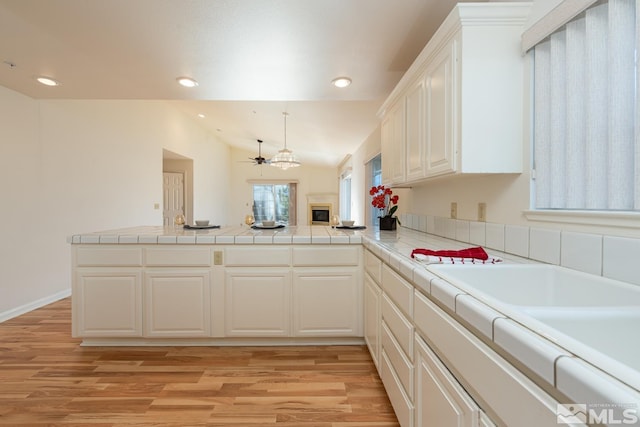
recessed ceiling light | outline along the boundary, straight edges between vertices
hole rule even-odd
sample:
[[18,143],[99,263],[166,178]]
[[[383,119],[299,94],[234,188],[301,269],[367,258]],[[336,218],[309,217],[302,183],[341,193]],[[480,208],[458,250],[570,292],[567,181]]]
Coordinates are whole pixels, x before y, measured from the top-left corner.
[[332,80],[332,84],[337,87],[340,88],[344,88],[350,85],[352,81],[350,78],[346,77],[339,77]]
[[206,117],[203,113],[199,113],[197,116],[200,118],[204,118]]
[[59,84],[60,83],[50,77],[40,76],[36,76],[36,80],[40,83],[47,86],[58,86]]
[[198,82],[195,80],[189,77],[177,77],[177,82],[181,85],[185,87],[189,87],[190,88],[198,86]]

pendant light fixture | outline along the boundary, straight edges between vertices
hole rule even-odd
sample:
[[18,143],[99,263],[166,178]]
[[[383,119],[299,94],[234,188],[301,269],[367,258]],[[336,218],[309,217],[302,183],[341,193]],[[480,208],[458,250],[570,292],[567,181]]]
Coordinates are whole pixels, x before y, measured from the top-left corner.
[[284,120],[284,148],[279,151],[270,161],[270,165],[277,167],[284,170],[291,168],[300,166],[300,163],[292,152],[292,151],[287,149],[286,136],[287,132],[286,127],[286,122],[288,114],[289,113],[283,112]]

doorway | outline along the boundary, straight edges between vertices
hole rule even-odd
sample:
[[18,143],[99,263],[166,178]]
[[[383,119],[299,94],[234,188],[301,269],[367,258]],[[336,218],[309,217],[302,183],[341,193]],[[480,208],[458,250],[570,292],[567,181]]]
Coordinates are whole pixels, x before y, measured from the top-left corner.
[[163,150],[163,225],[173,225],[174,217],[181,211],[185,217],[186,223],[193,224],[193,160],[173,152],[167,150]]
[[184,174],[177,172],[163,172],[163,225],[167,226],[172,225],[175,217],[179,214],[184,214]]

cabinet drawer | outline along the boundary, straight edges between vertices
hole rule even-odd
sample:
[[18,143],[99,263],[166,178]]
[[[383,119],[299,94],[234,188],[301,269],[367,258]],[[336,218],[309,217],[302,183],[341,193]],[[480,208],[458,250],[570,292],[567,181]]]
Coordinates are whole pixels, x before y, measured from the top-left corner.
[[267,248],[263,247],[228,247],[225,252],[226,258],[223,263],[227,266],[271,266],[278,267],[289,266],[291,261],[290,247],[271,247]]
[[161,247],[155,248],[145,248],[145,264],[148,266],[209,266],[211,265],[211,250],[207,248],[181,247],[169,248]]
[[364,263],[365,271],[373,278],[376,283],[381,284],[381,268],[382,264],[381,260],[377,257],[370,251],[366,250],[364,254]]
[[361,245],[345,246],[340,247],[333,245],[330,247],[318,247],[313,245],[306,247],[293,247],[293,266],[357,266],[359,263],[359,256],[361,249]]
[[413,377],[413,364],[407,357],[393,336],[387,325],[383,322],[381,330],[382,347],[384,350],[405,392],[410,399],[413,399]]
[[383,263],[382,268],[382,289],[393,301],[404,314],[410,319],[413,317],[413,294],[414,288],[387,265]]
[[388,356],[383,348],[381,355],[381,378],[399,423],[401,427],[413,427],[413,413],[414,409],[411,401],[404,391],[399,379],[393,368]]
[[414,329],[412,324],[405,317],[393,303],[388,296],[383,294],[382,303],[382,318],[404,352],[410,360],[413,360],[413,337]]
[[75,262],[76,266],[84,267],[89,266],[142,266],[142,249],[138,247],[81,247],[75,249]]
[[[520,427],[536,427],[557,425],[556,413],[557,402],[529,379],[432,302],[422,295],[416,292],[415,323],[421,336],[443,360],[456,368],[457,379],[461,382],[473,397],[481,396],[483,401],[501,418],[505,425],[516,425]],[[509,400],[503,397],[509,395]]]

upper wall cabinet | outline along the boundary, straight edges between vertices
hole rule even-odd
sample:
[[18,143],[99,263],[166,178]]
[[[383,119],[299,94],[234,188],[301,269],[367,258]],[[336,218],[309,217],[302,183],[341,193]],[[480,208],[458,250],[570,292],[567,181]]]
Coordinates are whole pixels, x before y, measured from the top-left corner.
[[520,37],[530,9],[530,3],[461,3],[456,6],[400,81],[378,113],[383,122],[381,127],[383,183],[397,185],[407,184],[446,174],[474,174],[521,173],[523,169],[523,125],[524,59],[520,50]]
[[382,138],[382,151],[386,160],[382,161],[382,180],[386,183],[401,183],[406,181],[405,166],[405,108],[404,103],[395,103],[389,110],[383,119],[381,126]]

